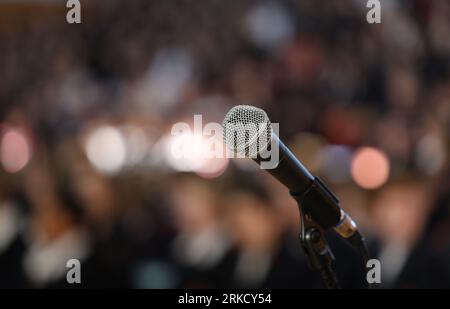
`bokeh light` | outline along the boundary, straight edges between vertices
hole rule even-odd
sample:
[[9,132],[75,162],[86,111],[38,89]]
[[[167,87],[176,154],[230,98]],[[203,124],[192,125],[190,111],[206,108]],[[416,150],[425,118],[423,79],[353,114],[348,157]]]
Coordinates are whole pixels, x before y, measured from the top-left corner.
[[333,183],[345,183],[351,179],[350,174],[350,166],[352,158],[352,152],[350,148],[346,146],[338,145],[330,145],[323,148],[321,154],[322,160],[321,173],[325,178]]
[[441,171],[445,163],[447,157],[447,153],[446,148],[441,138],[437,134],[429,133],[420,139],[416,147],[415,154],[415,159],[417,166],[420,170],[420,171],[426,175],[434,175]]
[[222,175],[226,170],[230,161],[226,158],[212,158],[210,159],[205,160],[205,164],[196,171],[197,175],[204,178],[216,178]]
[[[220,151],[217,154],[213,148],[210,140],[203,136],[203,135],[191,132],[185,132],[181,134],[173,136],[169,136],[165,138],[166,142],[165,151],[166,149],[166,163],[174,170],[180,172],[195,172],[200,176],[206,178],[214,178],[220,176],[226,169],[228,165],[228,159],[224,157],[224,151]],[[221,138],[217,138],[216,145],[221,145],[223,150],[225,150],[225,147]]]
[[20,171],[27,165],[31,158],[31,149],[30,144],[25,134],[19,129],[14,129],[12,128],[5,131],[1,138],[0,151],[0,160],[3,168],[6,172],[11,173],[16,173]]
[[118,129],[111,126],[102,126],[92,131],[87,138],[85,146],[86,154],[91,164],[99,171],[106,174],[114,174],[120,171],[123,166],[124,166],[126,158],[126,145],[122,134]]
[[365,147],[358,150],[354,156],[351,165],[351,173],[354,181],[361,187],[365,189],[375,189],[384,185],[388,180],[390,172],[390,165],[387,156],[381,151],[377,149],[368,147]]

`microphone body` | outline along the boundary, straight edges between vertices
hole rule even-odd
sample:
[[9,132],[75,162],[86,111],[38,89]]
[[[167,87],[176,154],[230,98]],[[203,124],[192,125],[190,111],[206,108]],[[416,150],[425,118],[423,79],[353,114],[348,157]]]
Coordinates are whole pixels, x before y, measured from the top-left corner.
[[[360,235],[354,222],[339,206],[339,200],[321,180],[310,173],[273,131],[272,125],[266,113],[261,109],[252,106],[240,105],[232,108],[226,115],[223,123],[224,133],[224,140],[229,149],[235,153],[251,158],[288,188],[292,196],[297,200],[304,215],[313,220],[325,230],[334,228],[338,234],[350,241],[354,238],[359,241]],[[274,157],[272,151],[279,151]]]
[[279,150],[279,158],[275,168],[265,170],[289,189],[290,193],[300,205],[304,214],[310,217],[325,230],[332,228],[341,236],[348,239],[355,235],[357,231],[356,225],[350,217],[340,208],[338,199],[326,185],[317,177],[313,176],[284,143],[279,138],[276,134],[272,132],[270,147],[263,150],[253,159],[256,163],[261,164],[270,154],[271,149],[274,147]]

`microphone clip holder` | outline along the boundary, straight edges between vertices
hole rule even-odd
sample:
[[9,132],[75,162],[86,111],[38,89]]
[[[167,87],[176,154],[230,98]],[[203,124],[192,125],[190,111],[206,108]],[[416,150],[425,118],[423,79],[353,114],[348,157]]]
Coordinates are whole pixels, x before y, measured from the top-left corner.
[[328,289],[341,289],[335,273],[332,268],[332,263],[335,258],[324,236],[323,230],[316,224],[304,217],[300,209],[302,220],[300,237],[300,241],[308,259],[310,268],[316,271],[319,271],[325,284]]
[[[297,202],[299,207],[301,222],[300,243],[308,259],[310,268],[315,271],[319,271],[325,284],[328,289],[339,289],[341,288],[335,273],[332,267],[332,263],[335,259],[333,254],[328,244],[324,234],[324,229],[318,224],[314,220],[308,210],[312,208],[315,205],[310,205],[315,198],[308,197],[309,194],[314,195],[316,194],[314,190],[309,190],[300,196],[291,193],[291,194]],[[317,183],[318,179],[316,177],[315,185],[320,185],[321,182]],[[314,187],[314,182],[312,186]]]

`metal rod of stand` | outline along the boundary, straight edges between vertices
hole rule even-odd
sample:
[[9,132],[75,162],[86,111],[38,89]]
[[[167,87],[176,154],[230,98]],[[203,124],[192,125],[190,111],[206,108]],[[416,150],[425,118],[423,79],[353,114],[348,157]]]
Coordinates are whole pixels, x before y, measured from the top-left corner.
[[320,271],[322,278],[325,284],[328,289],[341,289],[341,288],[338,281],[334,271],[332,270],[331,266],[327,266],[329,267],[326,267],[321,270]]

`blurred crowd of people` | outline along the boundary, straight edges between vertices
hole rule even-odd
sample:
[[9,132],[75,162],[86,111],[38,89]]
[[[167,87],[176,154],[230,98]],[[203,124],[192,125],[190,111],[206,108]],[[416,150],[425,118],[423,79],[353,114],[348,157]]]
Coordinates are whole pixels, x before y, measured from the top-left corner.
[[[195,114],[202,114],[204,122],[221,122],[228,109],[237,104],[256,105],[266,110],[272,122],[280,124],[280,134],[309,169],[329,183],[341,201],[343,207],[358,223],[367,237],[373,255],[382,263],[382,287],[407,288],[450,287],[450,180],[449,163],[450,113],[450,2],[443,0],[382,0],[382,24],[367,24],[366,1],[344,0],[223,1],[105,0],[82,3],[82,24],[66,24],[64,7],[47,3],[0,4],[0,18],[9,21],[0,25],[0,288],[42,288],[77,287],[66,283],[67,260],[75,258],[82,262],[82,287],[183,288],[323,288],[319,275],[311,271],[298,241],[300,219],[297,205],[280,184],[246,160],[186,161],[170,158],[171,126],[178,121],[192,123]],[[335,266],[343,287],[364,288],[365,273],[361,258],[331,232],[329,241],[336,257]]]

